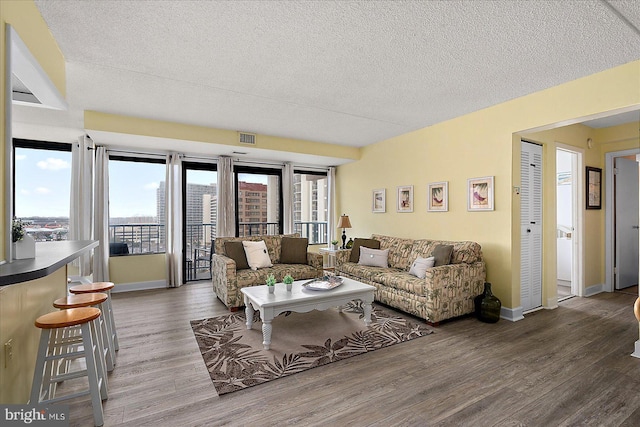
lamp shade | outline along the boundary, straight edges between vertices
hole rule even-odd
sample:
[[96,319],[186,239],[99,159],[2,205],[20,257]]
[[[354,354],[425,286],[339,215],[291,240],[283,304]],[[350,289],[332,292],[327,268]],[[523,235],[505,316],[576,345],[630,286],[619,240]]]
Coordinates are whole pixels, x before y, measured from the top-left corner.
[[346,215],[342,215],[339,220],[337,227],[338,228],[352,228],[349,217]]

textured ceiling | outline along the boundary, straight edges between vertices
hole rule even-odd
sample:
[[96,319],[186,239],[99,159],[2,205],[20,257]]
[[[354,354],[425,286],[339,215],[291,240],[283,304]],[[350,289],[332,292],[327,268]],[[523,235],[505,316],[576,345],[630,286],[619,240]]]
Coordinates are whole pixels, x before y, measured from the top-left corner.
[[16,108],[14,116],[20,122],[81,131],[83,109],[352,146],[363,146],[629,62],[640,58],[640,2],[633,0],[604,2],[599,0],[527,1],[261,1],[111,1],[35,0],[37,6],[66,58],[68,113],[23,107]]

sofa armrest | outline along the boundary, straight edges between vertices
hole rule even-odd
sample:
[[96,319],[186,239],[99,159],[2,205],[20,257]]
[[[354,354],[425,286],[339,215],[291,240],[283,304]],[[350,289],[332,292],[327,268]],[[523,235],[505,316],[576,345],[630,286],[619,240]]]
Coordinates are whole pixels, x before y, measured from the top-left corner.
[[323,270],[323,255],[318,253],[312,252],[307,252],[307,264],[319,270]]
[[213,289],[219,299],[228,307],[232,307],[235,301],[231,301],[230,297],[235,298],[237,286],[236,268],[236,264],[234,260],[225,256],[213,253],[211,263],[211,270]]
[[345,250],[340,250],[336,252],[335,257],[335,266],[338,267],[347,262],[349,262],[350,257],[351,253],[351,249],[347,249]]
[[446,289],[454,289],[464,295],[474,297],[482,293],[486,276],[486,267],[483,261],[472,263],[450,264],[427,269],[425,279],[425,295],[429,297],[435,293],[440,294]]

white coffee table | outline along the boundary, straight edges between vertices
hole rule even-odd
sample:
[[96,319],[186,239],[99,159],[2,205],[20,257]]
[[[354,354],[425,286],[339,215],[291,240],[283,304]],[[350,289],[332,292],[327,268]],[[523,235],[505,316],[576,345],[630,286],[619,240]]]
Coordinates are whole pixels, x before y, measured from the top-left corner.
[[343,284],[331,290],[323,291],[315,291],[304,289],[302,285],[310,280],[294,281],[291,292],[287,292],[284,283],[276,283],[274,294],[269,294],[266,285],[241,288],[244,298],[247,329],[251,329],[253,325],[254,310],[259,311],[262,320],[263,344],[265,349],[269,350],[271,342],[272,328],[271,322],[278,315],[286,311],[303,313],[315,310],[325,310],[331,307],[338,307],[338,311],[341,311],[342,306],[353,300],[362,300],[364,310],[364,322],[367,326],[371,324],[371,311],[375,287],[352,279],[343,278]]

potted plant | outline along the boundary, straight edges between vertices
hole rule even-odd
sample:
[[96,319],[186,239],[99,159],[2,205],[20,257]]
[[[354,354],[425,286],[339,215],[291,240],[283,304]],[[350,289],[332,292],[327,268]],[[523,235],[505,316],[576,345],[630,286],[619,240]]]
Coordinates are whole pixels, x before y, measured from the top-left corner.
[[332,248],[333,250],[337,250],[338,249],[338,245],[339,241],[336,239],[335,239],[331,241]]
[[283,282],[286,286],[286,290],[289,292],[293,291],[292,290],[292,285],[294,281],[294,279],[291,275],[287,274],[283,279]]
[[269,274],[269,275],[266,280],[266,284],[268,288],[269,293],[274,293],[275,288],[276,280],[273,274]]
[[13,259],[20,259],[35,258],[35,241],[32,236],[26,233],[24,222],[18,218],[14,218],[12,222]]

